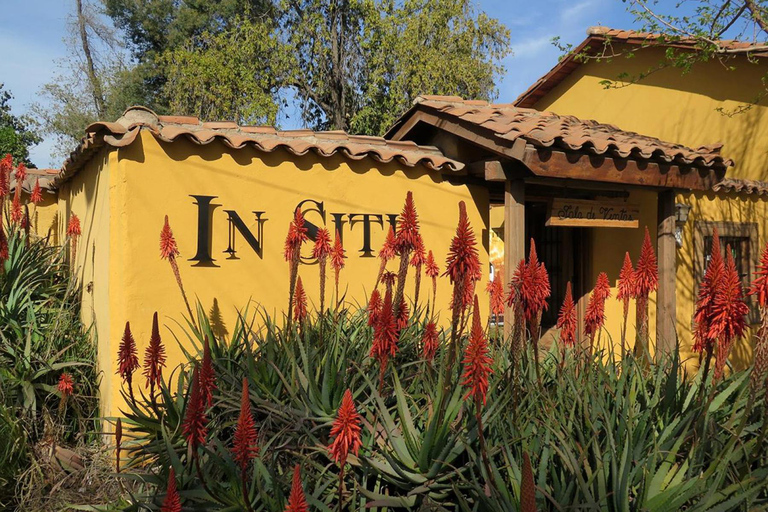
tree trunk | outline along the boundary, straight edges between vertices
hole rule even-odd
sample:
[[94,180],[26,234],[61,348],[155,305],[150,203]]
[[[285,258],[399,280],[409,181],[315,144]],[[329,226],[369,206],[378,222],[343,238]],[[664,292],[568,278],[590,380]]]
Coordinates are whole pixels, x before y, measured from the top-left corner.
[[87,32],[87,20],[83,10],[83,4],[82,0],[76,0],[77,16],[77,25],[81,43],[86,62],[86,70],[91,87],[94,104],[97,116],[100,118],[104,115],[104,105],[105,101],[100,81],[96,73],[95,65],[93,60]]

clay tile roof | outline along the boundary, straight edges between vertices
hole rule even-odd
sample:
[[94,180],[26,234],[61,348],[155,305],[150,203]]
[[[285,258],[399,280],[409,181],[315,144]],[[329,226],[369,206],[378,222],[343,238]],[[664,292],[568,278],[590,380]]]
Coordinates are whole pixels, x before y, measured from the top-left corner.
[[[431,97],[416,98],[414,109],[429,109],[451,118],[489,130],[497,140],[511,144],[520,139],[537,148],[549,148],[615,157],[708,168],[723,169],[733,164],[731,160],[725,160],[720,153],[722,145],[718,144],[693,149],[682,145],[664,141],[657,138],[621,130],[615,126],[537,110],[506,105],[496,105],[483,101],[466,101],[459,99],[435,99]],[[396,124],[390,133],[398,129]]]
[[[26,178],[22,186],[22,190],[28,193],[30,193],[34,187],[36,181],[39,180],[40,186],[43,190],[48,190],[52,188],[52,182],[59,173],[59,169],[46,169],[28,168]],[[14,177],[14,173],[11,173],[10,191],[14,192],[16,186],[16,182]]]
[[[582,64],[582,59],[577,57],[580,55],[600,52],[607,43],[623,43],[643,47],[660,46],[691,50],[701,49],[701,44],[698,40],[687,38],[670,38],[657,34],[628,30],[612,29],[607,27],[597,26],[588,28],[586,39],[564,57],[546,74],[525,91],[515,100],[514,104],[521,107],[533,107],[535,103],[553,89]],[[748,54],[753,57],[768,57],[768,44],[731,40],[720,40],[716,42],[722,54]]]
[[371,158],[384,164],[395,160],[405,166],[410,167],[423,166],[432,171],[449,172],[461,170],[465,164],[446,157],[439,149],[429,146],[419,146],[412,143],[391,142],[380,137],[354,136],[341,131],[315,132],[307,129],[284,131],[279,131],[272,127],[241,127],[233,122],[201,122],[197,117],[183,116],[159,116],[145,107],[130,107],[117,122],[97,122],[87,127],[85,136],[57,173],[52,185],[57,186],[71,177],[101,148],[106,146],[119,148],[131,145],[142,129],[148,131],[157,139],[167,143],[183,139],[202,145],[219,142],[233,149],[252,147],[260,151],[268,152],[283,149],[295,155],[303,155],[311,151],[323,157],[329,157],[339,154],[351,160]]
[[713,186],[713,190],[717,192],[727,192],[752,195],[763,196],[768,195],[768,182],[755,180],[730,178],[726,178]]

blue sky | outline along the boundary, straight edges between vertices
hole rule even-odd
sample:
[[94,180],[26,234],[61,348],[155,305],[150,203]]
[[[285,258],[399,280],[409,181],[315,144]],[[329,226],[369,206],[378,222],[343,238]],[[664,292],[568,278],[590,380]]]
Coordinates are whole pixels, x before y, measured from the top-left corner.
[[[556,63],[560,52],[550,43],[553,37],[560,36],[562,42],[576,44],[583,39],[589,26],[602,25],[618,28],[632,28],[632,17],[626,11],[626,4],[619,0],[478,0],[477,5],[488,14],[502,21],[510,29],[513,54],[505,59],[506,73],[499,85],[499,102],[510,102]],[[51,79],[57,69],[57,61],[65,56],[64,27],[68,14],[74,10],[74,0],[2,0],[4,9],[0,22],[0,46],[3,50],[0,60],[0,80],[15,97],[12,103],[15,114],[26,113],[29,105],[36,100],[40,87]],[[32,149],[32,161],[39,167],[59,167],[62,161],[51,158],[52,140],[47,140]]]

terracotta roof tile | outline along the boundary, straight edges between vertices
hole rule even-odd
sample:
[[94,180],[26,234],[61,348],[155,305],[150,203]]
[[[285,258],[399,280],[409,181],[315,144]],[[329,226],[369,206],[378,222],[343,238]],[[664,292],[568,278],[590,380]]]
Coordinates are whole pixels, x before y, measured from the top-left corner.
[[241,127],[231,122],[200,122],[196,117],[182,116],[159,116],[145,107],[130,107],[117,122],[98,122],[89,126],[83,139],[54,177],[52,185],[57,186],[71,177],[103,146],[124,147],[130,145],[142,130],[148,131],[161,142],[170,143],[184,138],[202,146],[217,141],[233,149],[251,147],[267,153],[283,148],[295,155],[303,155],[311,151],[323,157],[329,157],[339,154],[351,160],[371,158],[384,164],[395,160],[408,167],[423,166],[429,170],[451,172],[462,169],[464,164],[446,157],[435,147],[419,146],[413,143],[393,142],[377,137],[349,135],[342,131],[316,132],[307,129],[284,131],[279,131],[271,127],[253,126]]
[[733,164],[731,160],[725,160],[720,153],[722,145],[718,144],[693,149],[682,145],[664,141],[657,138],[621,130],[615,126],[578,118],[507,105],[495,105],[487,102],[437,99],[430,97],[421,97],[416,100],[414,109],[429,109],[463,122],[480,126],[492,132],[495,137],[512,143],[521,138],[534,147],[578,151],[611,157],[630,158],[691,166],[723,169]]
[[[586,38],[568,54],[559,61],[551,70],[532,85],[515,100],[514,105],[521,107],[533,107],[535,103],[553,89],[582,64],[582,60],[576,57],[585,53],[595,53],[601,51],[607,42],[617,42],[645,47],[655,46],[672,47],[691,50],[696,50],[700,44],[697,40],[686,38],[671,39],[657,34],[628,30],[613,29],[606,27],[598,26],[588,28]],[[768,44],[733,40],[719,40],[718,44],[724,53],[741,53],[748,54],[753,57],[768,57]]]
[[763,196],[768,195],[768,182],[763,181],[731,178],[726,178],[713,186],[713,190],[720,192],[727,192]]

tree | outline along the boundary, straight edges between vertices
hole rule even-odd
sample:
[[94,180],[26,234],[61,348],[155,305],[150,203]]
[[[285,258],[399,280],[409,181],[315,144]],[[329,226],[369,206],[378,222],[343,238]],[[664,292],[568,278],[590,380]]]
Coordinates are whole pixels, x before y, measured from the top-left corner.
[[119,35],[111,25],[99,5],[87,0],[75,0],[73,13],[67,21],[68,36],[65,40],[69,56],[58,62],[59,71],[55,75],[53,80],[41,88],[40,95],[49,101],[35,103],[31,107],[41,131],[57,137],[53,156],[62,158],[68,154],[81,138],[86,127],[96,120],[115,120],[130,104],[141,103],[141,84],[136,80]]
[[12,114],[11,110],[10,101],[13,97],[11,93],[4,89],[4,84],[0,83],[0,157],[10,153],[16,163],[23,162],[28,166],[33,167],[32,163],[29,160],[29,151],[30,147],[38,144],[41,140],[40,136],[31,129],[29,119]]
[[509,32],[499,22],[474,9],[469,0],[287,0],[272,5],[266,0],[182,0],[106,0],[107,12],[127,34],[138,65],[134,71],[145,85],[147,105],[160,112],[191,113],[205,118],[220,117],[243,122],[274,122],[279,107],[293,97],[300,102],[303,120],[315,129],[341,129],[365,133],[382,133],[418,94],[458,94],[475,98],[491,99],[496,96],[495,81],[502,72],[501,59],[509,53]]

